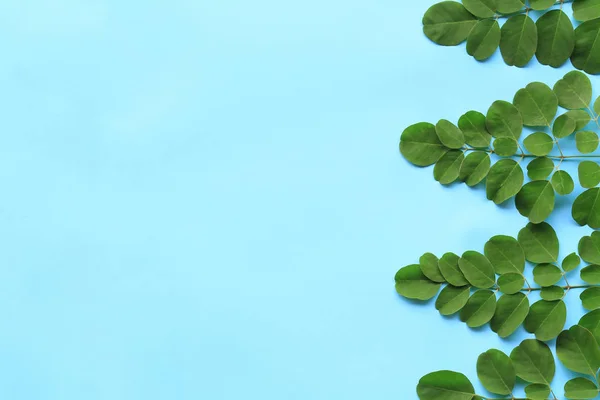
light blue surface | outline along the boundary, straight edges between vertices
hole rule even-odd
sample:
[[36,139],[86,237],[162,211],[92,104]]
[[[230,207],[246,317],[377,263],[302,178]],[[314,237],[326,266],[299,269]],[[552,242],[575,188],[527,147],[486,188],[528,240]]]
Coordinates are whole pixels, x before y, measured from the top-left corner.
[[[294,399],[415,399],[415,386],[421,375],[437,369],[462,370],[474,380],[476,355],[494,346],[507,351],[527,335],[522,331],[505,342],[487,329],[472,331],[454,318],[441,318],[431,304],[418,306],[397,298],[392,277],[399,267],[415,262],[423,252],[482,250],[484,242],[494,234],[516,234],[526,221],[511,207],[500,208],[485,200],[482,191],[460,186],[444,188],[433,180],[430,169],[415,169],[401,158],[396,147],[401,131],[413,122],[456,119],[468,109],[486,110],[494,99],[511,99],[516,90],[534,79],[552,84],[572,67],[556,70],[533,63],[526,69],[507,68],[497,54],[490,62],[478,64],[460,48],[444,48],[430,43],[421,33],[421,16],[434,1],[222,1],[12,0],[0,4],[0,33],[2,37],[0,179],[2,185],[0,274],[0,398],[15,400]],[[574,226],[566,201],[550,219],[560,232],[563,256],[574,250],[578,238],[590,230]],[[577,295],[570,295],[569,326],[583,313]],[[561,369],[557,387],[567,377]]]

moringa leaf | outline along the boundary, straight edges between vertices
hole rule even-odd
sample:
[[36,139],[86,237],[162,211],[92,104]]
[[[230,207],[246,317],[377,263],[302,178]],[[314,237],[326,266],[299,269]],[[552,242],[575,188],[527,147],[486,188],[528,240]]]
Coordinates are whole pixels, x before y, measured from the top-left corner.
[[589,310],[594,310],[600,308],[600,287],[592,287],[585,290],[580,294],[580,298],[582,302],[583,307]]
[[475,394],[473,386],[466,376],[460,373],[449,371],[437,371],[424,376],[420,380],[417,387],[417,393],[420,400],[472,400]]
[[600,73],[600,42],[598,39],[600,36],[600,19],[594,19],[581,23],[575,30],[575,45],[574,50],[571,56],[571,61],[574,67],[590,74],[596,74]]
[[496,12],[496,6],[497,8],[496,0],[463,0],[463,4],[468,11],[474,15],[480,18],[490,18],[494,16]]
[[482,289],[486,289],[492,287],[495,283],[495,277],[494,270],[491,263],[489,261],[484,255],[475,251],[466,251],[459,260],[459,268],[469,283],[473,286]]
[[435,126],[429,123],[423,122],[412,125],[405,129],[401,136],[400,145],[400,152],[410,163],[422,167],[431,165],[436,163],[449,149],[442,145],[438,138],[435,130]]
[[517,293],[512,295],[502,295],[497,303],[495,315],[490,322],[491,329],[503,338],[510,336],[524,321],[529,311],[529,302],[527,297],[522,293]]
[[523,123],[526,126],[550,126],[558,110],[558,100],[551,88],[544,84],[539,82],[533,82],[517,92],[512,102],[522,115]]
[[595,383],[585,378],[578,377],[570,380],[566,383],[564,388],[565,392],[565,396],[569,399],[595,399],[598,395],[598,388]]
[[467,155],[462,162],[459,173],[459,179],[464,182],[469,186],[474,186],[481,182],[488,174],[491,164],[490,156],[486,152],[480,151],[476,151]]
[[495,139],[493,143],[494,151],[498,156],[507,157],[512,156],[516,154],[518,148],[518,144],[513,138],[507,137],[502,137]]
[[461,165],[464,159],[464,155],[463,151],[457,150],[450,150],[435,164],[433,174],[435,180],[444,185],[452,183],[458,179]]
[[434,297],[438,292],[441,284],[431,281],[422,273],[419,265],[410,265],[399,270],[395,276],[396,290],[399,294],[407,298],[419,300],[428,300]]
[[553,187],[557,194],[562,195],[567,195],[573,192],[574,188],[574,182],[570,174],[565,171],[560,170],[555,172],[552,176],[551,181]]
[[556,284],[562,277],[562,273],[560,269],[556,266],[552,264],[547,263],[543,263],[536,266],[533,271],[534,281],[539,285],[543,287],[551,286]]
[[545,65],[549,65],[555,68],[562,66],[570,57],[574,49],[575,37],[573,25],[569,17],[561,10],[552,10],[542,15],[536,22],[538,33],[538,44],[536,52],[536,57],[541,64]]
[[525,253],[525,256],[528,261],[535,263],[550,263],[558,261],[559,244],[556,233],[552,227],[544,222],[539,224],[534,224],[530,223],[518,233],[518,240]]
[[584,315],[579,321],[578,325],[582,326],[590,331],[598,343],[600,344],[600,310],[593,310]]
[[585,188],[592,188],[600,184],[600,166],[596,162],[590,161],[583,161],[579,163],[578,170],[578,175],[581,186]]
[[514,294],[520,292],[523,288],[525,281],[524,276],[518,273],[507,273],[499,277],[497,282],[499,289],[502,293],[509,294]]
[[420,257],[419,262],[420,268],[423,274],[429,279],[435,282],[441,283],[446,282],[440,270],[439,265],[439,261],[438,257],[431,253],[425,253]]
[[443,315],[450,315],[460,311],[464,307],[468,300],[470,295],[470,286],[456,287],[450,285],[446,285],[437,298],[435,304],[436,309]]
[[586,21],[598,18],[600,18],[600,0],[575,0],[572,6],[573,15],[576,20],[582,21]]
[[496,309],[496,296],[491,290],[477,290],[470,298],[460,312],[460,317],[461,321],[465,322],[469,327],[473,328],[481,326],[489,322],[492,318]]
[[559,138],[563,138],[568,136],[574,133],[577,124],[575,120],[571,119],[567,114],[563,114],[556,119],[552,127],[552,132],[555,137]]
[[557,96],[560,106],[570,110],[584,109],[588,107],[591,101],[592,93],[592,87],[590,79],[583,73],[579,71],[571,71],[556,83],[553,90]]
[[600,265],[593,264],[583,268],[580,272],[580,276],[583,281],[590,284],[600,284]]
[[520,10],[525,6],[524,1],[520,0],[497,0],[496,6],[499,13],[504,14],[508,14],[513,13]]
[[555,200],[555,194],[551,183],[547,180],[531,181],[523,186],[515,198],[515,202],[517,209],[521,215],[528,217],[531,222],[536,223],[542,222],[550,215],[554,208]]
[[501,29],[500,51],[506,64],[511,66],[524,67],[533,57],[536,51],[538,43],[538,36],[536,24],[528,15],[521,14],[510,17],[503,25]]
[[575,372],[594,376],[600,367],[600,349],[590,331],[583,327],[576,325],[567,330],[563,331],[558,337],[556,344],[556,351],[558,357],[565,367]]
[[550,385],[555,373],[555,363],[552,353],[546,344],[540,341],[533,339],[526,339],[510,353],[510,357],[513,362],[517,376],[527,382]]
[[578,254],[574,252],[565,257],[562,263],[562,268],[565,272],[569,272],[575,269],[580,265],[581,261],[580,257],[577,255]]
[[542,384],[531,384],[526,386],[524,390],[528,399],[537,400],[546,400],[551,393],[551,389],[548,385]]
[[496,138],[501,137],[511,137],[518,141],[521,135],[523,127],[523,122],[522,117],[518,109],[512,104],[505,101],[499,100],[494,102],[488,110],[486,117],[486,126],[489,133]]
[[575,200],[572,207],[572,217],[580,226],[587,225],[594,229],[600,228],[600,201],[598,201],[600,197],[600,188],[593,188],[587,190],[579,195]]
[[583,129],[591,120],[591,118],[587,111],[581,110],[570,110],[565,113],[568,117],[576,121],[576,131],[579,130]]
[[492,393],[503,395],[507,395],[512,393],[516,379],[516,374],[515,369],[511,360],[507,355],[500,351],[495,349],[491,349],[479,355],[477,362],[477,373],[478,377],[485,389]]
[[463,147],[465,143],[465,139],[463,134],[461,130],[448,120],[442,119],[438,121],[435,127],[437,136],[442,144],[446,147],[453,149],[459,149]]
[[450,284],[457,287],[468,285],[468,282],[460,270],[458,264],[459,256],[451,252],[445,254],[440,258],[438,263],[439,269],[444,279]]
[[467,144],[476,148],[485,148],[489,146],[492,135],[487,131],[486,122],[486,118],[482,113],[475,111],[469,111],[460,117],[458,124],[459,129],[463,132]]
[[474,57],[478,61],[482,61],[487,59],[493,55],[499,46],[501,38],[501,31],[499,23],[493,19],[485,19],[479,21],[471,31],[467,39],[467,44],[466,49],[468,54]]
[[535,132],[524,139],[523,143],[527,151],[532,154],[539,157],[548,155],[552,150],[554,146],[554,139],[547,134],[543,132]]
[[556,286],[551,286],[547,287],[543,287],[540,292],[540,296],[543,300],[552,301],[559,300],[563,298],[565,293],[564,289],[562,287]]
[[431,40],[439,45],[450,46],[458,45],[466,39],[470,32],[477,22],[476,17],[469,13],[465,7],[460,3],[452,1],[444,1],[433,5],[427,10],[422,21],[424,34]]
[[530,333],[535,334],[537,340],[546,341],[556,338],[562,330],[566,322],[567,310],[565,303],[561,300],[557,301],[552,301],[540,300],[532,305],[524,323],[524,328]]
[[505,274],[513,272],[520,274],[524,271],[525,265],[525,257],[523,249],[517,240],[513,237],[501,235],[497,235],[488,240],[484,247],[484,253],[493,266],[496,273],[499,274]]
[[488,174],[486,181],[486,195],[489,200],[493,200],[496,204],[500,204],[517,194],[521,188],[524,180],[523,172],[519,164],[515,161],[511,159],[502,159],[492,166]]
[[546,157],[538,157],[529,162],[527,167],[528,177],[533,180],[543,180],[547,178],[551,174],[554,169],[554,162],[550,158]]
[[586,154],[594,152],[598,147],[600,142],[598,136],[595,132],[589,131],[581,131],[576,133],[575,137],[576,141],[576,147],[581,153]]
[[579,254],[584,261],[595,264],[600,264],[600,239],[596,234],[591,236],[585,236],[580,239],[578,246],[578,250]]
[[529,0],[529,2],[531,9],[536,10],[544,10],[549,8],[555,4],[555,0]]

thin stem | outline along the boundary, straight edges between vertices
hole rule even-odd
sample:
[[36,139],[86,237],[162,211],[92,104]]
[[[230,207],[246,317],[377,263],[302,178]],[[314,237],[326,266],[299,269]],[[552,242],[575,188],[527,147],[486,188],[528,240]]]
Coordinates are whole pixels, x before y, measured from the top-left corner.
[[[597,285],[567,285],[563,286],[559,286],[565,290],[576,289],[598,287]],[[522,292],[527,291],[540,291],[544,288],[540,287],[537,287],[533,288],[524,288],[521,290]]]
[[[583,158],[596,158],[600,159],[600,154],[596,155],[584,154],[580,154],[576,155],[548,155],[544,157],[556,160],[569,160]],[[482,148],[481,149],[469,147],[465,147],[461,149],[466,152],[471,151],[480,151],[485,152],[491,154],[495,154],[494,150]],[[514,157],[523,158],[537,158],[538,156],[531,154],[527,154],[522,152],[514,155]],[[509,157],[502,157],[505,158],[511,158]]]

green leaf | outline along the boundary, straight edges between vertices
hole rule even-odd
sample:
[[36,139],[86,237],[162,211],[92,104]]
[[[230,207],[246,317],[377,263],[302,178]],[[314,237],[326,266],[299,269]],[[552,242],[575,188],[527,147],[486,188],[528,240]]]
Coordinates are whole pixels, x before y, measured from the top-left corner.
[[460,320],[466,323],[469,327],[473,328],[481,326],[489,322],[492,318],[495,312],[496,306],[496,296],[491,290],[477,290],[470,298],[467,303],[460,312]]
[[553,89],[558,98],[559,104],[561,107],[572,110],[581,109],[585,109],[590,105],[592,94],[592,87],[590,79],[583,73],[579,71],[571,71],[555,84]]
[[578,377],[567,381],[564,388],[565,392],[565,396],[569,399],[594,399],[598,394],[598,389],[596,385],[591,381],[585,378]]
[[419,265],[410,265],[399,270],[395,276],[396,290],[399,294],[407,298],[421,300],[428,300],[434,297],[438,292],[441,284],[431,281],[423,274]]
[[563,114],[556,119],[552,128],[552,132],[554,136],[558,138],[562,138],[566,137],[570,135],[575,131],[576,127],[576,121],[571,119],[567,114]]
[[497,162],[491,167],[486,180],[486,194],[488,199],[493,201],[497,204],[504,202],[518,193],[522,186],[524,179],[523,171],[518,163],[511,159],[502,159]]
[[527,382],[550,385],[555,373],[555,365],[554,358],[550,350],[546,344],[540,341],[532,339],[525,340],[511,352],[510,357],[513,362],[517,376]]
[[479,355],[477,362],[477,373],[478,377],[485,389],[492,393],[503,395],[511,394],[515,384],[516,378],[516,373],[511,360],[507,355],[500,351],[495,349],[491,349]]
[[501,33],[500,50],[505,63],[512,66],[523,67],[529,62],[536,52],[538,41],[537,27],[533,20],[527,15],[520,14],[509,18],[503,25],[501,29]]
[[447,147],[451,149],[459,149],[463,147],[465,143],[465,139],[463,134],[461,130],[448,120],[440,119],[436,125],[435,129],[439,139],[442,144]]
[[518,0],[497,0],[497,11],[502,14],[508,14],[513,13],[520,10],[524,7],[524,1]]
[[439,269],[444,279],[449,283],[454,286],[458,287],[468,285],[468,282],[460,270],[458,265],[459,257],[458,255],[449,252],[442,256],[438,263]]
[[578,250],[579,254],[584,261],[595,264],[600,264],[600,238],[597,236],[591,235],[593,236],[585,236],[580,239],[578,246]]
[[597,97],[594,103],[593,108],[593,110],[597,113],[595,114],[600,114],[600,97]]
[[575,46],[571,57],[571,61],[574,67],[590,74],[596,74],[600,72],[600,42],[598,39],[600,36],[600,19],[595,19],[581,23],[575,30]]
[[429,123],[423,122],[412,125],[404,130],[401,137],[400,144],[400,152],[408,161],[415,165],[423,167],[435,164],[448,150],[439,140],[435,130],[435,126]]
[[600,188],[594,188],[587,190],[578,196],[575,200],[572,207],[572,217],[580,226],[587,225],[594,229],[600,228],[600,201],[598,201],[600,194]]
[[528,315],[524,323],[524,328],[530,333],[534,333],[537,339],[543,341],[547,341],[556,338],[564,327],[566,321],[567,311],[566,305],[562,300],[556,301],[552,301],[540,300],[532,305]]
[[500,276],[497,283],[499,287],[500,291],[506,294],[514,294],[520,292],[523,288],[525,281],[524,276],[518,273],[508,273]]
[[444,1],[434,5],[427,10],[423,18],[423,29],[426,36],[431,40],[439,45],[450,46],[458,45],[465,40],[477,22],[476,17],[469,13],[464,6],[460,3],[452,1]]
[[574,182],[570,174],[565,171],[559,170],[552,175],[551,182],[554,189],[559,195],[567,195],[573,192],[574,188]]
[[538,33],[538,44],[536,53],[536,57],[541,64],[548,65],[557,68],[563,65],[569,58],[573,51],[575,38],[573,25],[569,17],[561,10],[552,10],[542,15],[536,22]]
[[426,253],[420,257],[419,262],[420,267],[423,274],[430,280],[440,283],[445,282],[444,278],[440,271],[438,257],[431,253]]
[[541,289],[540,293],[540,297],[545,300],[549,301],[553,301],[562,299],[564,296],[565,291],[562,287],[556,286],[548,286],[550,287],[545,287]]
[[472,400],[474,396],[474,389],[471,383],[465,375],[451,371],[437,371],[424,376],[420,380],[417,387],[417,393],[420,400]]
[[532,181],[523,186],[515,198],[515,203],[518,210],[521,215],[528,217],[531,222],[536,223],[542,222],[550,215],[554,208],[555,200],[555,194],[551,182],[544,180]]
[[468,11],[474,15],[480,18],[490,18],[495,15],[496,7],[496,0],[463,0],[463,4]]
[[569,272],[575,269],[580,265],[581,261],[580,257],[577,255],[578,254],[574,252],[565,257],[562,263],[562,268],[565,272]]
[[551,88],[544,84],[539,82],[533,82],[517,92],[512,102],[522,115],[523,124],[527,126],[550,126],[558,110],[558,100]]
[[433,174],[435,180],[444,185],[452,183],[458,179],[461,165],[464,159],[464,153],[460,150],[450,150],[435,164]]
[[465,137],[466,143],[475,148],[485,148],[489,146],[492,135],[487,131],[486,122],[486,118],[482,113],[475,111],[469,111],[459,118],[458,125]]
[[596,162],[590,161],[583,161],[579,163],[578,170],[578,174],[579,180],[583,188],[592,188],[600,184],[600,166]]
[[518,146],[517,142],[513,138],[507,137],[502,137],[495,139],[493,145],[495,153],[499,156],[506,157],[513,156],[517,152]]
[[513,272],[520,274],[524,271],[525,265],[525,257],[523,249],[517,240],[513,237],[501,235],[498,235],[491,238],[484,246],[484,253],[493,266],[496,273],[499,274],[505,274]]
[[485,19],[478,22],[468,36],[466,49],[468,54],[474,57],[476,60],[481,61],[485,60],[492,56],[499,47],[501,35],[501,31],[499,23],[493,19]]
[[550,263],[558,261],[559,244],[556,233],[550,225],[545,223],[535,224],[530,223],[518,233],[518,240],[524,250],[526,259],[533,263]]
[[570,110],[565,113],[565,114],[569,116],[569,118],[574,119],[576,122],[576,131],[583,129],[591,120],[591,118],[587,111],[581,110]]
[[517,293],[512,295],[502,295],[498,301],[495,314],[490,323],[491,329],[501,337],[507,337],[514,333],[519,326],[523,323],[529,311],[529,302],[527,297],[522,293]]
[[529,0],[530,7],[534,10],[545,10],[551,7],[555,4],[555,0]]
[[484,289],[492,287],[495,283],[495,276],[493,267],[487,258],[483,255],[475,251],[466,251],[459,260],[459,268],[469,283],[475,287]]
[[600,265],[593,264],[583,268],[580,272],[580,276],[583,281],[592,284],[600,284]]
[[582,302],[583,307],[589,310],[594,310],[600,308],[600,287],[592,287],[585,290],[580,294],[580,298]]
[[578,325],[582,326],[590,331],[598,343],[600,343],[600,310],[593,310],[584,315],[579,321]]
[[528,399],[537,400],[546,400],[550,394],[551,390],[549,386],[544,384],[531,384],[525,387],[525,392]]
[[575,136],[577,149],[584,154],[592,153],[597,149],[599,144],[599,140],[598,136],[595,132],[589,131],[581,131],[577,132]]
[[464,307],[468,300],[470,295],[470,286],[456,287],[447,284],[442,290],[436,300],[435,307],[442,315],[450,315],[460,311]]
[[490,157],[486,152],[480,151],[476,151],[468,154],[461,165],[459,173],[459,179],[464,182],[469,186],[474,186],[481,182],[487,175],[490,169],[491,163]]
[[511,137],[518,141],[521,135],[523,127],[523,121],[519,110],[512,104],[505,101],[499,100],[494,102],[488,110],[486,117],[486,126],[489,133],[495,137]]
[[529,178],[533,180],[542,180],[547,178],[551,174],[554,169],[554,162],[550,158],[546,157],[538,157],[529,162],[527,169]]
[[547,263],[543,263],[536,266],[533,271],[534,281],[538,284],[543,287],[551,286],[557,283],[562,277],[562,273],[560,269],[556,266],[552,264]]
[[595,376],[596,372],[600,367],[600,350],[591,332],[580,326],[576,325],[567,330],[563,331],[558,337],[556,344],[556,351],[558,357],[565,367],[575,372]]
[[600,18],[600,0],[575,0],[572,6],[573,15],[576,20],[582,21],[586,21],[598,18]]
[[554,146],[554,139],[545,133],[543,132],[535,132],[525,138],[523,143],[527,151],[532,154],[536,156],[544,156],[549,154],[552,150]]

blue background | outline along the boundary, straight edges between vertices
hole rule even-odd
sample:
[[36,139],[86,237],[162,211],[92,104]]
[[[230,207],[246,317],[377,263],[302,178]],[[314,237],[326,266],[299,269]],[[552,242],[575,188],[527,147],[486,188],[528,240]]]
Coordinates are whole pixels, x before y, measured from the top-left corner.
[[[416,305],[397,297],[392,280],[397,268],[416,262],[423,252],[482,250],[486,239],[496,234],[516,235],[526,222],[511,205],[498,207],[486,200],[482,190],[459,185],[443,187],[432,179],[432,169],[416,169],[403,160],[396,147],[402,130],[412,123],[446,118],[455,121],[470,108],[484,112],[495,99],[511,100],[517,90],[534,79],[551,85],[571,68],[570,62],[559,71],[533,62],[525,69],[506,67],[498,54],[482,65],[466,55],[464,47],[438,47],[422,35],[421,17],[433,1],[216,1],[18,0],[0,4],[3,61],[0,65],[0,184],[3,189],[0,211],[0,398],[15,399],[416,399],[415,386],[420,376],[437,369],[461,370],[475,380],[476,355],[494,346],[507,352],[528,335],[523,331],[504,341],[487,329],[471,330],[454,318],[441,318],[432,304]],[[561,200],[550,221],[560,233],[562,257],[575,250],[578,239],[590,229],[577,227],[570,217],[570,198]],[[570,293],[568,327],[583,313],[578,297]],[[560,368],[556,388],[569,376]]]

